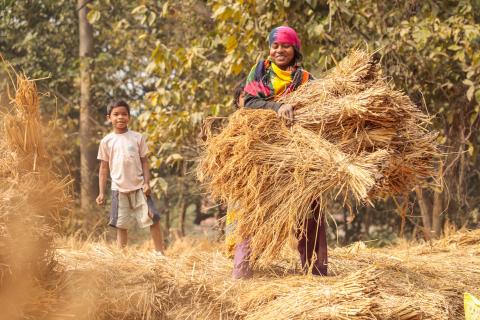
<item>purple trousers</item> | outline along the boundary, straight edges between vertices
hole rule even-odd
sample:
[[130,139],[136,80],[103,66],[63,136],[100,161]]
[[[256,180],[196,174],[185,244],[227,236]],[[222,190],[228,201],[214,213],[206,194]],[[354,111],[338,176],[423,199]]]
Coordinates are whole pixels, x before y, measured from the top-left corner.
[[[328,260],[325,218],[321,213],[318,203],[314,202],[312,206],[313,217],[306,220],[304,224],[304,229],[297,236],[299,241],[297,248],[299,252],[303,271],[306,273],[311,270],[313,275],[320,275],[327,276],[327,270]],[[248,278],[252,276],[252,270],[249,261],[251,251],[249,245],[249,239],[246,239],[236,245],[234,259],[234,266],[232,276],[235,279]]]

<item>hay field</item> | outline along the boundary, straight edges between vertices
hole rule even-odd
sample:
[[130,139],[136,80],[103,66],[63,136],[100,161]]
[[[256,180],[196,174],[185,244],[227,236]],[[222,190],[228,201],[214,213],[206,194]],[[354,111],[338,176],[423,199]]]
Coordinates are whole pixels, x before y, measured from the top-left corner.
[[176,242],[168,249],[166,258],[157,257],[149,244],[132,246],[124,250],[103,242],[84,242],[71,237],[62,237],[58,226],[71,206],[70,179],[55,174],[43,140],[38,110],[39,100],[34,82],[19,74],[11,112],[2,116],[3,125],[0,137],[0,296],[1,319],[245,319],[461,319],[463,314],[463,292],[468,291],[476,295],[480,295],[480,231],[462,232],[436,242],[420,244],[404,244],[384,249],[369,249],[362,243],[330,250],[329,277],[304,276],[300,273],[297,254],[286,245],[273,263],[256,265],[254,278],[237,282],[231,279],[232,261],[223,255],[223,244],[202,239],[184,238]]
[[78,302],[70,305],[63,313],[79,311],[82,319],[461,319],[463,315],[463,292],[468,291],[476,295],[480,294],[480,230],[472,232],[463,232],[433,243],[413,244],[404,243],[390,248],[377,249],[369,248],[363,243],[356,243],[350,246],[331,250],[330,277],[316,277],[300,275],[297,253],[286,249],[278,260],[268,268],[256,269],[254,278],[247,280],[231,280],[232,261],[222,254],[222,244],[200,239],[183,238],[168,249],[166,259],[158,258],[147,245],[132,247],[122,252],[110,244],[95,242],[82,242],[71,239],[58,239],[57,244],[57,257],[60,267],[71,283],[77,284],[72,289]]

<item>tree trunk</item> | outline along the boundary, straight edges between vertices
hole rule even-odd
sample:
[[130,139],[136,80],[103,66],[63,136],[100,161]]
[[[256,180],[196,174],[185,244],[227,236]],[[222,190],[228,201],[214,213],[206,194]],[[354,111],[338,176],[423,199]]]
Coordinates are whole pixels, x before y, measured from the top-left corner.
[[171,227],[170,214],[170,209],[171,211],[169,200],[167,196],[165,196],[165,207],[163,212],[165,212],[165,222],[167,231],[169,232]]
[[185,225],[186,205],[186,199],[183,189],[182,191],[180,203],[179,214],[179,227],[180,233],[182,237],[185,236]]
[[364,233],[367,239],[368,238],[370,237],[370,227],[372,223],[372,209],[369,205],[365,210],[365,217],[363,221],[364,221],[364,229],[365,227]]
[[345,236],[344,243],[345,245],[349,244],[351,236],[351,230],[350,223],[349,212],[346,212],[348,211],[344,209],[343,212],[343,219]]
[[[434,195],[433,205],[432,212],[432,227],[435,237],[438,238],[440,237],[442,229],[442,218],[441,214],[443,210],[444,197],[443,188],[439,190],[435,190]],[[443,181],[443,165],[440,165],[439,172],[439,177],[440,181]]]
[[431,239],[431,219],[429,206],[426,199],[422,189],[421,187],[417,186],[415,189],[419,205],[422,218],[423,227],[423,231],[424,237],[427,241]]
[[432,213],[432,227],[434,234],[436,238],[439,238],[441,234],[442,220],[441,214],[443,210],[443,192],[441,191],[435,191],[434,195],[434,199]]
[[182,165],[180,181],[181,185],[180,187],[179,208],[179,229],[182,237],[185,236],[185,221],[187,205],[186,188],[186,176],[185,178],[186,170],[186,163],[184,162],[183,161]]
[[80,168],[81,188],[80,201],[82,211],[88,211],[92,206],[95,200],[97,189],[95,181],[96,155],[95,145],[93,143],[93,117],[91,96],[90,92],[91,82],[91,59],[93,56],[93,29],[87,18],[88,9],[86,5],[89,0],[78,0],[79,36],[80,83],[80,119],[79,123],[80,151]]
[[396,205],[397,207],[397,211],[401,219],[400,227],[399,228],[398,233],[400,238],[404,238],[404,234],[406,221],[406,218],[408,206],[408,194],[404,194],[401,198],[401,204],[399,203],[395,200]]

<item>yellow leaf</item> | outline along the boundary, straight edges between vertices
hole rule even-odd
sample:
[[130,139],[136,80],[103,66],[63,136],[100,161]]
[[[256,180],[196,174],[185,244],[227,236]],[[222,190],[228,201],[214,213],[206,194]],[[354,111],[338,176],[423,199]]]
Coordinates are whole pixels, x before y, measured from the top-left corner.
[[87,20],[88,20],[90,24],[94,24],[96,22],[100,19],[101,15],[100,11],[92,9],[88,12],[87,16]]
[[163,17],[167,16],[168,11],[168,7],[169,3],[167,2],[165,2],[162,8],[162,15]]
[[472,101],[473,95],[474,97],[475,88],[474,86],[470,86],[469,89],[468,89],[466,94],[468,101]]
[[146,12],[147,10],[146,6],[144,5],[140,5],[136,7],[131,11],[132,14],[136,14],[137,13],[142,14]]
[[156,19],[156,15],[155,12],[151,12],[148,17],[148,21],[147,22],[149,26],[152,26],[154,23]]
[[177,162],[183,160],[183,158],[180,154],[176,153],[174,153],[167,157],[166,162],[166,163],[170,163]]
[[220,16],[224,13],[227,8],[226,6],[221,6],[213,12],[212,17],[213,18],[215,19],[216,18]]
[[226,44],[225,45],[227,53],[231,53],[237,47],[238,43],[236,37],[234,35],[230,35],[227,40]]
[[151,93],[149,97],[150,102],[153,106],[157,105],[158,101],[158,93],[156,92],[152,93]]
[[474,156],[473,155],[475,149],[474,146],[471,142],[467,141],[468,147],[467,151],[470,156]]
[[231,67],[231,71],[234,75],[238,75],[242,70],[243,67],[242,64],[233,64]]

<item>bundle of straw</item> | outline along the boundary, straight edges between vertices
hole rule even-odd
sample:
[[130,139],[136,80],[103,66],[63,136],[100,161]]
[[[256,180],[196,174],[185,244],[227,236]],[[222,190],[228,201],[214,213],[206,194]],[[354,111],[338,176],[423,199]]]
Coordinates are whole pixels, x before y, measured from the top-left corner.
[[309,214],[312,203],[316,201],[323,207],[330,201],[338,199],[348,206],[351,201],[372,204],[374,200],[390,195],[407,193],[416,185],[426,183],[435,173],[436,158],[438,151],[435,142],[436,135],[428,131],[429,118],[418,109],[405,94],[395,90],[382,79],[379,66],[368,53],[355,50],[321,79],[309,82],[280,101],[296,105],[295,121],[292,127],[287,127],[271,110],[239,110],[230,117],[229,123],[219,134],[208,139],[198,167],[198,176],[215,198],[238,205],[238,226],[236,230],[238,239],[251,238],[252,260],[261,257],[271,261],[292,236],[299,234]]
[[43,161],[46,157],[46,152],[43,143],[39,112],[39,100],[35,82],[18,73],[17,77],[16,92],[15,96],[12,100],[13,112],[3,115],[5,142],[8,146],[8,149],[17,154],[17,166],[26,169],[36,170],[39,161]]
[[0,307],[5,318],[43,318],[55,309],[56,291],[60,277],[56,269],[57,265],[54,256],[53,240],[59,220],[69,207],[69,179],[60,179],[52,170],[43,142],[39,113],[39,101],[35,83],[24,76],[17,75],[16,93],[11,103],[13,111],[2,116],[4,125],[0,133]]

